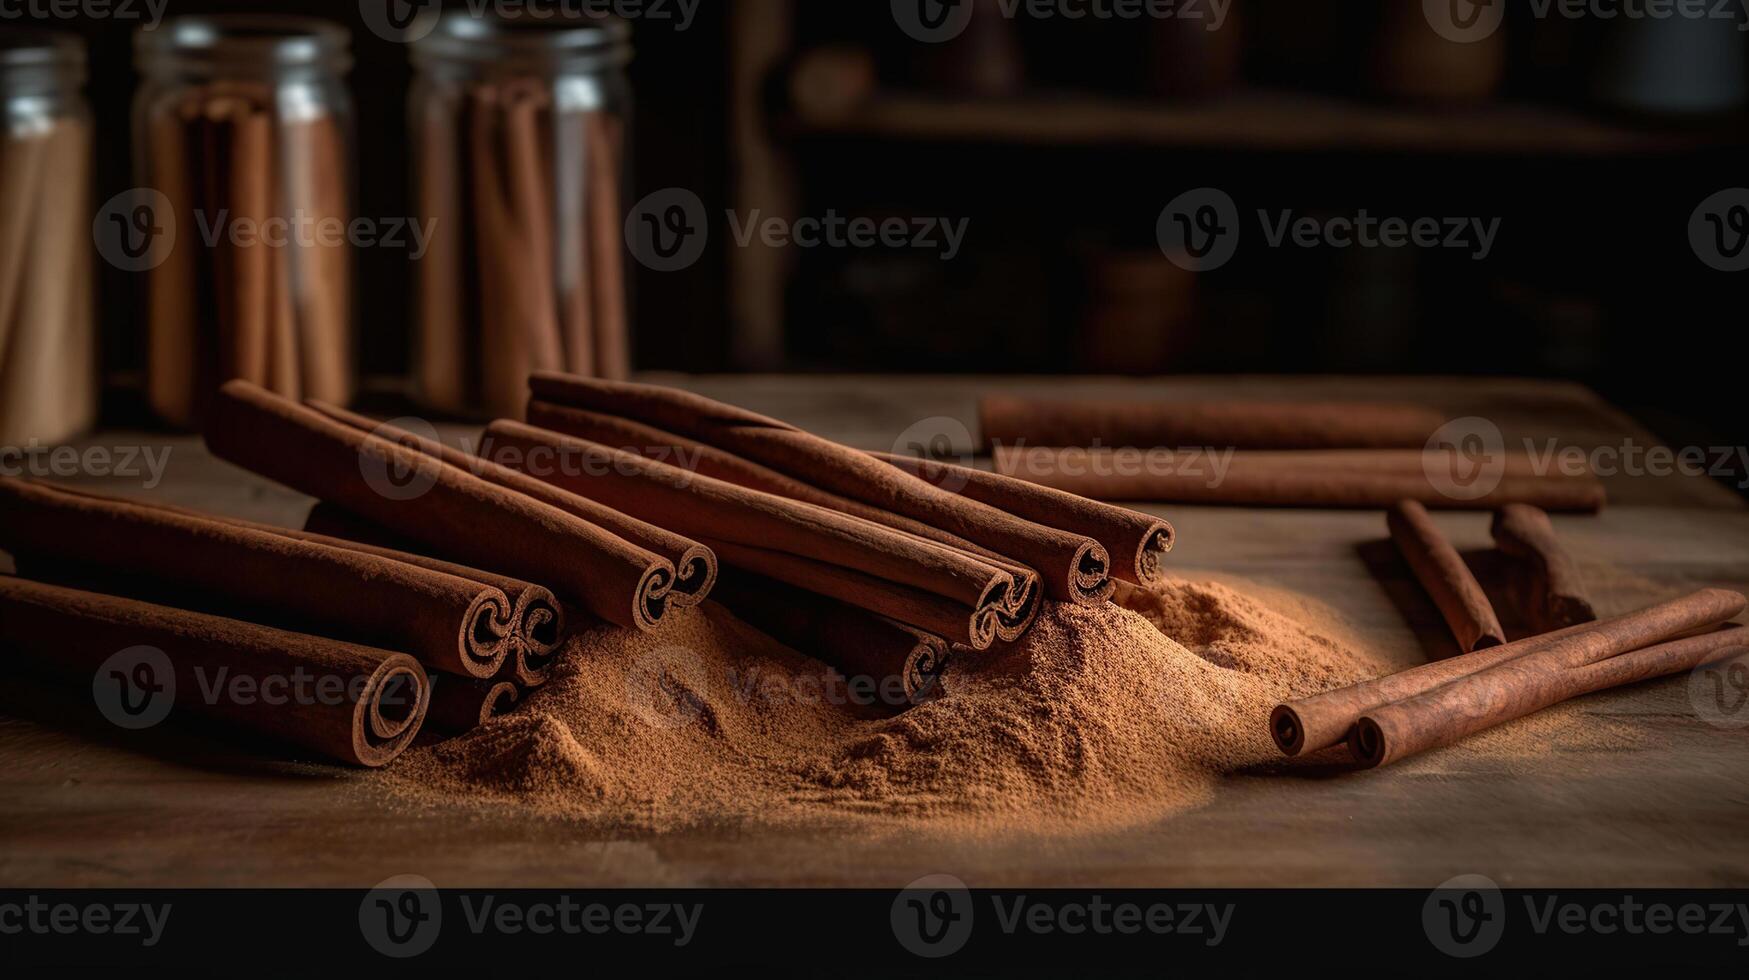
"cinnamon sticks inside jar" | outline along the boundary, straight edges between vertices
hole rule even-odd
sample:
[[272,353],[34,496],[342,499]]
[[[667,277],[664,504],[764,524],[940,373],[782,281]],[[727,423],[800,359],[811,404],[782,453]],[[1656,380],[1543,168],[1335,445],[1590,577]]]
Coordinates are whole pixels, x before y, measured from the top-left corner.
[[85,51],[77,38],[21,29],[0,38],[0,446],[53,445],[80,433],[95,421],[98,406],[97,365],[90,194],[92,146],[90,117],[78,94],[85,77]]
[[354,387],[350,235],[350,104],[340,78],[350,65],[345,30],[319,21],[251,15],[175,18],[157,30],[140,32],[136,46],[144,84],[136,100],[135,124],[142,185],[159,192],[172,213],[152,217],[174,240],[162,261],[146,273],[147,394],[152,407],[164,420],[182,427],[199,427],[213,392],[228,379],[244,379],[288,397],[348,402]]
[[429,252],[418,263],[414,368],[415,394],[431,407],[457,415],[520,416],[526,376],[537,369],[622,379],[631,369],[620,192],[625,174],[627,93],[622,69],[630,55],[628,27],[614,19],[476,18],[457,12],[413,48],[418,73],[410,106],[417,203],[433,234]]

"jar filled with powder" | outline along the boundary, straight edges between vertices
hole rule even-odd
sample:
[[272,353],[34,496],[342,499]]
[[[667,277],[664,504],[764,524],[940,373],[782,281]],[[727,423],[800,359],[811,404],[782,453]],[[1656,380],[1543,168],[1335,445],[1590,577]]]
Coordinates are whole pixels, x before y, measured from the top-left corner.
[[88,428],[95,421],[98,399],[90,193],[92,150],[90,113],[80,93],[85,79],[86,58],[82,42],[70,36],[26,30],[10,30],[0,37],[0,447],[25,448],[60,443]]
[[354,345],[349,234],[351,207],[350,141],[352,109],[341,79],[350,66],[349,34],[338,26],[315,20],[253,15],[176,18],[136,36],[136,56],[143,81],[134,106],[137,170],[156,211],[156,229],[174,240],[146,273],[147,391],[152,408],[172,425],[198,427],[207,397],[228,379],[245,378],[286,396],[345,404],[354,390]]
[[618,379],[630,373],[621,192],[628,139],[630,32],[624,21],[608,18],[480,18],[456,10],[414,45],[415,81],[410,102],[416,216],[431,228],[431,245],[418,263],[413,378],[416,398],[433,409],[460,415],[521,416],[531,370],[551,370]]

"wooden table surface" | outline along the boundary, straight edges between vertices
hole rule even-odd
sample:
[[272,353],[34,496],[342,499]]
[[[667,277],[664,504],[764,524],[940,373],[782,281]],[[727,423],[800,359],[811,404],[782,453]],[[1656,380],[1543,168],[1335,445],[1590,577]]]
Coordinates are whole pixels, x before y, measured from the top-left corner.
[[[1125,833],[983,839],[718,830],[606,840],[567,824],[454,811],[417,812],[385,801],[363,773],[265,758],[257,748],[170,723],[137,735],[107,727],[85,693],[11,681],[0,687],[0,886],[369,886],[393,874],[417,872],[444,886],[817,885],[900,886],[925,873],[952,872],[974,886],[1431,886],[1459,873],[1485,873],[1507,887],[1749,885],[1749,731],[1704,724],[1691,708],[1685,678],[1589,698],[1584,712],[1645,736],[1609,750],[1556,745],[1538,754],[1439,753],[1388,771],[1317,776],[1268,770],[1226,777],[1210,804]],[[663,378],[864,447],[886,448],[921,435],[975,432],[975,396],[986,391],[1053,393],[1143,391],[1160,396],[1359,397],[1414,401],[1496,422],[1509,440],[1554,438],[1581,447],[1657,444],[1643,429],[1580,387],[1527,381],[1229,378],[1138,382],[937,378]],[[1331,512],[1165,507],[1182,536],[1173,567],[1185,574],[1225,573],[1300,591],[1327,602],[1379,643],[1437,643],[1438,621],[1406,613],[1398,597],[1414,592],[1398,565],[1365,560],[1366,544],[1385,538],[1378,512]],[[1735,494],[1707,478],[1606,476],[1612,504],[1600,517],[1557,518],[1558,529],[1581,561],[1613,563],[1635,602],[1672,588],[1749,588],[1749,513]],[[170,447],[170,464],[161,485],[146,489],[141,478],[69,478],[77,485],[295,526],[310,501],[210,458],[194,439],[105,431],[81,445]],[[1486,517],[1475,513],[1438,516],[1460,548],[1487,546]]]

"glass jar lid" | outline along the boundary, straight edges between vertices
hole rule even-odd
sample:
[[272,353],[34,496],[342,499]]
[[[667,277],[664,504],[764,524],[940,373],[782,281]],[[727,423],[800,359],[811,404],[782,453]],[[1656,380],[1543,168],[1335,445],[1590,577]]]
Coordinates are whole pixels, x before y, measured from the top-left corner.
[[350,68],[350,34],[342,26],[314,18],[253,14],[187,15],[170,19],[156,29],[137,32],[134,46],[144,69],[159,65],[190,69],[258,70],[313,69],[342,72]]
[[32,29],[10,29],[0,33],[0,72],[23,75],[57,75],[63,80],[77,84],[85,80],[86,52],[83,40],[72,34]]
[[624,19],[608,16],[553,16],[513,15],[475,16],[464,8],[444,14],[430,33],[413,44],[413,56],[416,63],[453,62],[530,62],[578,70],[598,70],[622,67],[632,58],[631,27]]

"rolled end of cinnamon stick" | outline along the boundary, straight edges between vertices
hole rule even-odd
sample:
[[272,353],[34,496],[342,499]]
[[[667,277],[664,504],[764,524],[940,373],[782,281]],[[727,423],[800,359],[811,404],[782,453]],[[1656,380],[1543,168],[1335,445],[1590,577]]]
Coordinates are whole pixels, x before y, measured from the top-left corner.
[[1111,558],[1104,546],[1088,538],[1075,553],[1071,570],[1069,585],[1071,599],[1078,604],[1092,604],[1108,601],[1115,591],[1116,586],[1111,574]]
[[404,750],[421,728],[429,707],[431,687],[427,674],[416,660],[403,654],[394,654],[384,659],[367,679],[356,706],[352,726],[352,754],[359,764],[369,767],[380,767],[390,762]]
[[485,589],[477,596],[466,612],[458,640],[459,662],[471,677],[482,679],[492,677],[499,673],[514,647],[516,626],[514,605],[510,597],[496,589]]
[[668,601],[677,608],[687,608],[698,605],[713,589],[717,579],[719,570],[717,558],[711,550],[702,546],[694,546],[680,556],[676,562],[676,574]]
[[517,599],[513,615],[514,627],[510,671],[516,682],[527,689],[545,684],[552,666],[556,661],[565,632],[564,609],[553,593],[542,587],[530,586]]
[[951,656],[951,646],[943,639],[918,632],[917,642],[906,659],[903,672],[903,682],[906,695],[913,705],[923,702],[940,695],[940,678]]
[[1362,717],[1356,725],[1349,743],[1354,758],[1361,765],[1368,768],[1377,768],[1395,760],[1390,757],[1391,740],[1375,717]]
[[1287,756],[1298,756],[1307,743],[1305,729],[1298,713],[1292,705],[1280,704],[1272,711],[1270,722],[1271,734],[1280,750]]

